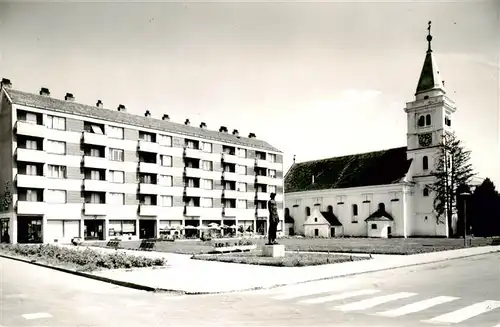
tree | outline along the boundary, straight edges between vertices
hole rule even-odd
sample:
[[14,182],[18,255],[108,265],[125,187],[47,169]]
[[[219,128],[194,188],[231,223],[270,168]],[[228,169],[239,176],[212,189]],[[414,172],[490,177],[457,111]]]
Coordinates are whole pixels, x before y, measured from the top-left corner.
[[500,196],[495,187],[494,183],[487,177],[475,190],[472,199],[471,213],[468,212],[468,216],[473,233],[478,236],[500,236]]
[[435,169],[433,174],[436,179],[435,183],[430,188],[435,192],[434,207],[436,214],[437,224],[443,224],[446,220],[448,224],[448,235],[453,236],[452,218],[457,212],[457,188],[461,185],[469,185],[472,177],[475,175],[472,166],[469,162],[471,152],[465,149],[464,145],[456,136],[454,132],[444,132],[439,148],[439,152]]
[[10,182],[5,182],[5,187],[3,195],[0,198],[0,212],[4,212],[8,211],[12,202],[12,195],[11,191]]

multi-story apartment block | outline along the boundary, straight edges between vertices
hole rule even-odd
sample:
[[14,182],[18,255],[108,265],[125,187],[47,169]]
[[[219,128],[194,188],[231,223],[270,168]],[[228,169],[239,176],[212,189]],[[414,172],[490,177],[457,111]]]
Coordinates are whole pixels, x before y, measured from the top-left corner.
[[[0,213],[0,240],[4,242],[65,242],[74,237],[81,237],[86,240],[105,240],[117,237],[132,239],[158,237],[164,230],[178,226],[182,230],[194,232],[201,226],[217,225],[234,226],[241,230],[263,234],[267,233],[268,223],[267,201],[271,192],[275,192],[281,220],[283,217],[283,167],[282,152],[258,138],[252,133],[247,137],[239,136],[237,129],[230,133],[224,125],[217,131],[207,129],[206,124],[191,126],[189,120],[182,124],[171,122],[167,114],[161,119],[152,118],[149,110],[142,116],[128,113],[122,104],[116,110],[104,109],[100,100],[93,106],[76,103],[72,94],[66,94],[64,101],[51,97],[48,89],[42,88],[38,95],[14,90],[8,79],[3,79],[0,97],[0,195],[2,197],[5,183],[9,183],[12,200],[10,207]],[[283,220],[277,228],[283,230]]]

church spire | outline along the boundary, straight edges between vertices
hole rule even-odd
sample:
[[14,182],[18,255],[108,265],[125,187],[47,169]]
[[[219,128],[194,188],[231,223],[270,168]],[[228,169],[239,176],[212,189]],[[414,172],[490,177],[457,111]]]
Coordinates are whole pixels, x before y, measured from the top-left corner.
[[431,42],[433,38],[431,34],[431,21],[429,21],[427,31],[428,29],[428,34],[426,38],[428,42],[428,47],[422,70],[420,76],[416,91],[416,94],[418,94],[433,90],[439,90],[445,93],[443,82],[441,79],[439,70],[436,63],[431,46]]

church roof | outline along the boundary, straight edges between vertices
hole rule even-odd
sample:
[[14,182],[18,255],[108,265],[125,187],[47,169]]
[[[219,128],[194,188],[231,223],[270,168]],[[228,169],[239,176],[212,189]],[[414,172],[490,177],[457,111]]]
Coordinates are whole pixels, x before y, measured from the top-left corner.
[[190,126],[165,120],[157,119],[119,111],[100,108],[83,104],[61,100],[46,96],[30,93],[20,91],[9,88],[4,88],[5,92],[7,93],[14,104],[22,105],[64,113],[71,114],[100,119],[111,122],[121,123],[138,127],[142,127],[189,136],[197,137],[244,146],[277,152],[282,152],[268,143],[258,139],[245,137],[217,131],[199,128],[195,126]]
[[401,182],[406,175],[412,161],[407,159],[406,147],[399,147],[385,150],[330,158],[299,163],[294,164],[291,168],[284,181],[286,193],[305,191],[328,189],[383,185],[391,184]]
[[342,226],[341,222],[339,220],[336,215],[332,212],[328,211],[323,211],[325,212],[321,212],[321,213],[326,220],[328,221],[331,226]]
[[416,91],[417,94],[435,89],[440,89],[444,91],[444,85],[431,48],[431,42],[433,38],[430,33],[431,25],[430,20],[428,29],[429,33],[427,36],[428,48],[422,69]]

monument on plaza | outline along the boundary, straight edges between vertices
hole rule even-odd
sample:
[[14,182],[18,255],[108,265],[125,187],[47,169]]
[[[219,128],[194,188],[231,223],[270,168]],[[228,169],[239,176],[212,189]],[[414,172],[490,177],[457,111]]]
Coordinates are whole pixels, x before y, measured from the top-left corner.
[[275,200],[276,194],[271,192],[270,199],[267,204],[269,212],[269,221],[268,238],[268,242],[265,246],[264,244],[263,253],[266,256],[277,257],[281,257],[285,255],[285,249],[284,245],[279,245],[276,240],[277,228],[279,222],[279,218],[277,210],[277,205]]

